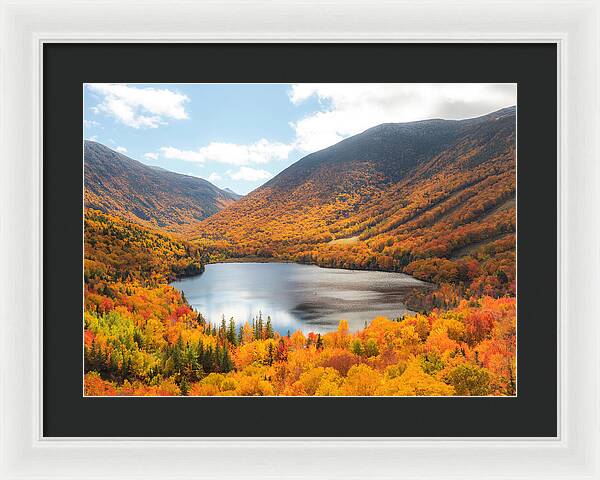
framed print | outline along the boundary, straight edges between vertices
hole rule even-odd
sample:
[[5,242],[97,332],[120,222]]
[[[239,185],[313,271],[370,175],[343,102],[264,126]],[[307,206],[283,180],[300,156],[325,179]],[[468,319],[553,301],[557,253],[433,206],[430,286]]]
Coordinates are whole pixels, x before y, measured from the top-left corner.
[[[360,436],[424,436],[428,432],[443,436],[556,436],[556,374],[547,362],[556,356],[556,331],[545,328],[557,305],[534,295],[533,285],[552,293],[556,266],[544,260],[557,253],[554,242],[539,243],[540,234],[548,240],[556,226],[555,212],[547,208],[543,216],[535,207],[539,199],[553,195],[556,174],[533,161],[518,166],[517,157],[535,149],[540,158],[553,158],[554,144],[542,149],[540,140],[554,130],[556,82],[545,81],[556,69],[556,46],[545,44],[482,45],[356,44],[234,45],[46,44],[45,49],[45,138],[46,221],[73,209],[72,233],[46,231],[45,244],[55,254],[46,266],[45,389],[45,436],[76,436],[84,434],[137,436],[150,412],[172,395],[182,421],[153,422],[171,436],[194,436],[199,429],[212,436],[351,436],[358,428],[333,412],[367,408],[382,420],[361,427]],[[259,425],[257,418],[291,406],[303,417],[316,409],[332,419],[329,428],[316,423]],[[182,68],[179,83],[163,83],[135,59],[145,55],[168,63],[171,77],[185,58],[203,58],[202,69]],[[73,303],[72,319],[83,303],[83,326],[50,320],[69,307],[58,292],[71,278],[83,284],[83,298]],[[420,81],[433,75],[423,57],[465,66],[436,84]],[[451,415],[467,407],[482,416],[492,405],[496,414],[486,425]],[[250,399],[258,416],[222,422],[227,410],[244,408]],[[84,152],[80,169],[58,161],[70,145]],[[69,100],[80,124],[76,141],[65,138]],[[437,412],[414,424],[394,412],[404,408]],[[127,422],[110,420],[121,397],[128,397]],[[546,313],[527,329],[516,321],[530,309]],[[110,66],[132,82],[102,82]],[[347,66],[349,58],[371,65],[361,76]],[[318,68],[321,83],[309,83],[307,59]],[[239,68],[249,61],[262,65],[253,75],[240,75]],[[95,402],[96,419],[81,423],[89,402]],[[192,412],[206,409],[213,411],[216,424]],[[80,371],[77,383],[64,371],[67,364]],[[63,339],[77,333],[81,340],[68,349]],[[67,270],[66,258],[73,259],[73,275],[53,275]],[[65,72],[71,63],[79,65],[72,81]],[[518,351],[538,352],[525,364]],[[470,63],[479,65],[477,73],[462,74]],[[390,66],[397,57],[406,59],[397,71]],[[287,127],[268,136],[269,124]],[[529,272],[539,272],[536,284],[526,280]],[[199,136],[206,136],[197,147],[189,147]],[[77,80],[82,88],[68,95]],[[292,76],[302,82],[280,83]]]
[[[3,218],[2,254],[7,268],[2,287],[2,408],[2,473],[8,478],[84,476],[132,478],[143,463],[154,475],[282,477],[480,477],[491,469],[504,477],[598,478],[598,307],[593,299],[598,283],[598,45],[598,2],[555,3],[540,12],[533,2],[472,4],[467,17],[448,4],[409,5],[326,2],[316,20],[308,3],[180,4],[165,7],[142,1],[117,4],[109,11],[95,3],[38,5],[3,2],[4,52],[2,84]],[[273,26],[290,17],[286,33]],[[249,22],[226,15],[233,7]],[[434,10],[445,27],[430,24]]]
[[[324,84],[147,84],[85,83],[84,88],[84,396],[283,396],[287,397],[414,396],[517,396],[516,317],[516,104],[517,84],[332,83]],[[197,128],[209,124],[220,138],[236,136],[217,120],[237,117],[267,121],[289,102],[299,106],[315,97],[322,100],[316,111],[281,113],[278,122],[294,126],[292,139],[260,139],[243,144],[210,140],[194,151],[151,143],[161,123],[189,118],[196,102],[205,102]],[[457,116],[483,98],[494,98],[494,112],[462,120],[427,120],[389,123],[384,120],[434,115],[408,112],[408,105],[431,103],[442,111],[455,105]],[[205,179],[167,170],[178,163],[197,172],[212,169]],[[138,139],[145,152],[139,162],[124,144]],[[106,128],[112,129],[106,137],[121,145],[111,148],[99,142]],[[210,110],[206,98],[218,100]],[[261,101],[246,106],[248,97]]]

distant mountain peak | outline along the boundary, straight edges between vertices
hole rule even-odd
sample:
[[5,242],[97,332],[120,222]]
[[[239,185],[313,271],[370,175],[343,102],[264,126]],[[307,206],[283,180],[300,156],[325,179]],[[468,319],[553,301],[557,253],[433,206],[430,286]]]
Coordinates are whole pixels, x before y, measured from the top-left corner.
[[204,179],[172,172],[160,167],[146,165],[97,142],[85,140],[84,148],[85,206],[91,208],[122,216],[139,223],[168,228],[203,220],[236,201],[240,197],[227,191],[220,189]]
[[[500,206],[514,198],[515,146],[516,126],[515,107],[508,107],[480,117],[461,120],[433,119],[413,122],[381,124],[302,158],[228,208],[202,222],[197,230],[199,235],[230,240],[233,246],[239,238],[252,238],[252,244],[243,247],[257,251],[294,253],[301,259],[313,258],[316,246],[323,243],[323,259],[331,248],[347,249],[357,248],[348,243],[328,244],[335,239],[357,239],[364,241],[383,233],[398,237],[405,245],[415,241],[401,229],[413,220],[416,229],[429,226],[456,212],[458,222],[473,217],[473,204],[484,212],[493,205],[486,192],[494,191]],[[472,195],[479,195],[477,201],[471,203]]]
[[162,167],[158,166],[151,165],[147,165],[148,167],[158,171],[170,171]]
[[239,198],[240,198],[244,195],[241,195],[237,193],[228,187],[225,187],[223,190],[230,193],[231,194]]

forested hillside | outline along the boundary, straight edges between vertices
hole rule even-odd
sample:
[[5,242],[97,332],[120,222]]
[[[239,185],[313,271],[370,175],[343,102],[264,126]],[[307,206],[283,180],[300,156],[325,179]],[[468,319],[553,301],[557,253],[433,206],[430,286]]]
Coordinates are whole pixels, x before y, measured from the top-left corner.
[[201,254],[198,249],[190,244],[176,240],[170,235],[147,229],[124,220],[116,216],[89,209],[85,212],[84,227],[84,269],[86,285],[92,287],[102,283],[108,283],[120,281],[135,281],[145,285],[164,283],[182,275],[190,275],[200,273],[203,269]]
[[188,235],[222,242],[230,256],[264,256],[334,267],[402,271],[421,279],[451,286],[440,301],[455,305],[460,296],[515,294],[515,236],[516,226],[515,203],[515,108],[511,107],[479,118],[459,121],[432,120],[405,124],[384,124],[303,158],[251,194],[199,224],[186,228]]
[[96,211],[87,210],[85,220],[85,314],[84,319],[85,395],[486,395],[511,395],[515,393],[515,300],[484,298],[462,302],[456,309],[394,319],[376,318],[363,330],[351,334],[346,321],[341,320],[337,331],[323,335],[298,331],[284,337],[274,331],[271,318],[224,319],[217,325],[208,323],[200,313],[193,310],[181,293],[166,284],[170,278],[198,272],[210,255],[185,242]]
[[143,164],[96,142],[85,140],[84,149],[85,207],[116,214],[133,221],[151,227],[163,227],[171,230],[181,225],[204,219],[236,201],[240,196],[232,192],[220,189],[209,182],[200,178],[176,173]]
[[[515,259],[516,210],[515,107],[474,119],[458,121],[432,120],[402,124],[382,124],[300,160],[248,196],[240,197],[201,180],[153,169],[92,142],[86,142],[85,281],[85,395],[514,395],[516,391],[516,282]],[[405,303],[417,314],[396,318],[375,317],[360,330],[352,333],[342,317],[337,330],[323,335],[301,330],[281,336],[272,326],[278,319],[259,314],[253,318],[223,318],[214,325],[191,308],[183,294],[168,285],[174,278],[201,273],[205,265],[220,259],[265,257],[341,268],[398,271],[435,283],[435,288],[418,291]]]

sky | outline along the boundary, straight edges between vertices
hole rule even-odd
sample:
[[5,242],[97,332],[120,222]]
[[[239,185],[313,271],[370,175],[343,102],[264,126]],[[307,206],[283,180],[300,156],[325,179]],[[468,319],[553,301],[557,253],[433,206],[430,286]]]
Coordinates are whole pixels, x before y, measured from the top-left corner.
[[511,84],[274,84],[89,84],[84,84],[84,138],[94,140],[143,163],[206,179],[221,188],[227,187],[240,194],[247,194],[304,156],[333,144],[381,123],[414,121],[435,118],[460,119],[476,117],[517,103],[517,84]]

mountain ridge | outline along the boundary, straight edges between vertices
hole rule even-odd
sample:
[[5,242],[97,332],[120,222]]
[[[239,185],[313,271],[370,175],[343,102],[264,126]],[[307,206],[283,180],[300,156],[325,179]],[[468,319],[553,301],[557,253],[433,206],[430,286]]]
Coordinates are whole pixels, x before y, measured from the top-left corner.
[[228,187],[226,187],[223,189],[222,190],[231,194],[235,196],[237,200],[243,197],[243,195],[237,193],[230,188]]
[[[510,106],[482,116],[461,120],[428,119],[411,122],[393,123],[383,123],[369,128],[362,132],[342,140],[335,144],[313,153],[308,154],[287,168],[254,191],[274,185],[287,175],[298,174],[300,169],[307,166],[312,167],[317,163],[332,162],[336,163],[343,157],[350,155],[359,155],[359,159],[367,160],[384,145],[388,148],[401,152],[401,160],[416,161],[415,157],[432,156],[439,148],[440,143],[444,141],[448,143],[464,134],[465,130],[486,122],[516,115],[516,106]],[[384,143],[386,139],[393,136],[399,137],[394,144]],[[391,175],[390,180],[398,180],[397,176]],[[356,152],[356,145],[360,145],[360,150]],[[403,143],[404,138],[409,141]],[[404,133],[404,137],[399,136]]]
[[[468,258],[478,257],[478,274],[469,273],[471,283],[480,276],[488,277],[502,267],[501,284],[490,278],[481,281],[477,289],[488,284],[497,292],[509,292],[514,278],[514,244],[516,225],[515,197],[516,189],[516,107],[508,107],[483,116],[464,120],[431,120],[398,124],[378,125],[323,150],[307,155],[234,204],[194,226],[184,227],[188,236],[226,244],[230,256],[263,256],[333,267],[403,271],[429,281],[456,281],[457,272],[467,268],[466,253],[456,260],[454,252],[468,252]],[[480,245],[472,250],[467,245]],[[509,208],[497,208],[505,203]]]
[[197,177],[175,173],[156,166],[149,166],[115,151],[104,145],[87,139],[84,144],[84,161],[85,207],[109,213],[117,214],[129,220],[159,228],[174,229],[181,225],[200,221],[235,202],[239,197],[217,187],[206,180]]

